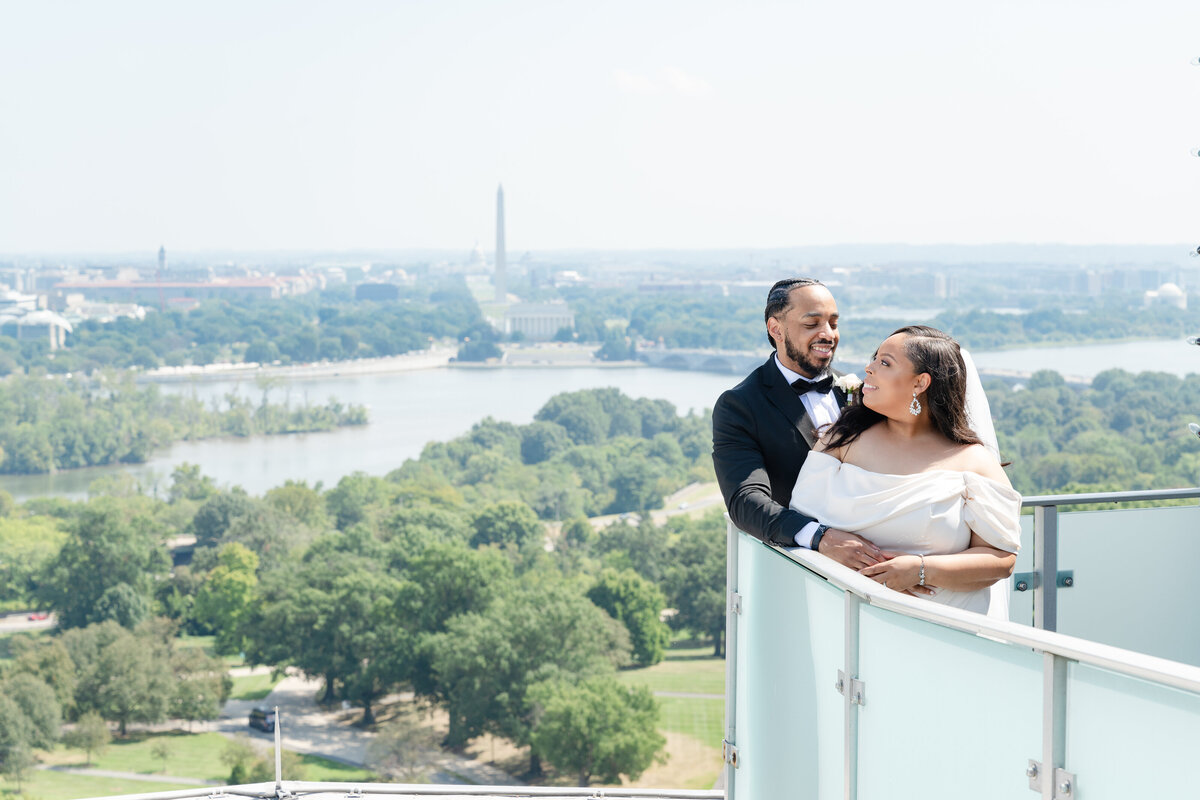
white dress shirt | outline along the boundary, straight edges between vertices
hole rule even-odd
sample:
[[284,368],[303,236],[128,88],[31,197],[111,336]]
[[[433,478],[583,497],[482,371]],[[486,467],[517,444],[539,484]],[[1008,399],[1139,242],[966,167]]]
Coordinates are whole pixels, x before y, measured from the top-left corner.
[[[811,391],[799,396],[815,428],[819,431],[834,423],[840,416],[840,411],[834,391],[826,393]],[[796,545],[810,549],[812,539],[819,525],[817,521],[806,524],[795,536]],[[776,353],[775,363],[786,381],[791,385],[798,380],[812,383],[814,381],[782,365]]]

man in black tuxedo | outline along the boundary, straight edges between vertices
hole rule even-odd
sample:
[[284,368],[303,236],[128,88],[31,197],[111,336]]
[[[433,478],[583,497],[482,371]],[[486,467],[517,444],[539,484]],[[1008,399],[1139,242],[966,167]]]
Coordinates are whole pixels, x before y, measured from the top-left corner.
[[884,560],[876,545],[853,534],[829,528],[788,507],[797,476],[817,437],[817,429],[835,422],[847,396],[832,384],[835,376],[829,371],[839,339],[837,306],[827,287],[813,279],[788,279],[777,282],[770,290],[764,316],[769,340],[776,352],[737,386],[723,393],[713,409],[713,456],[716,473],[731,519],[739,528],[773,545],[810,547],[855,570]]

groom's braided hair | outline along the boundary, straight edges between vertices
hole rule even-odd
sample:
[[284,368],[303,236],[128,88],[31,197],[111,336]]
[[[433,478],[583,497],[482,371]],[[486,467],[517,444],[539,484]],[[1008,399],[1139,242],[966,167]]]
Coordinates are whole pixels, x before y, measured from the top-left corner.
[[[900,328],[890,335],[902,334],[906,336],[904,344],[905,354],[912,363],[916,374],[929,373],[931,381],[922,401],[936,429],[949,440],[961,444],[983,444],[970,426],[966,408],[966,369],[959,345],[952,337],[942,331],[928,326],[915,325]],[[829,447],[836,448],[851,444],[866,430],[885,418],[883,415],[868,408],[858,398],[853,405],[848,406],[830,429]]]
[[[824,286],[819,280],[808,278],[791,278],[777,281],[769,291],[764,314],[764,323],[771,319],[784,313],[790,304],[790,294],[793,289],[808,286]],[[776,345],[768,332],[768,340],[774,350]]]

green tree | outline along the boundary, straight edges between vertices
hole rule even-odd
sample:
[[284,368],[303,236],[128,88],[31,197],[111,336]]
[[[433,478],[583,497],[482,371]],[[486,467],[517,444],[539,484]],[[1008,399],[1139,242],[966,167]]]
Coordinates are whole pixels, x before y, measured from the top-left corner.
[[254,601],[258,580],[256,574],[259,557],[239,543],[230,543],[222,546],[218,554],[218,565],[210,571],[197,591],[194,611],[196,619],[216,631],[215,647],[218,653],[230,654],[242,651],[244,647],[241,625]]
[[393,486],[383,479],[360,472],[356,472],[340,479],[337,486],[326,494],[325,499],[327,508],[339,530],[344,530],[366,518],[368,506],[388,503],[394,492]]
[[61,639],[37,640],[30,637],[13,637],[11,646],[16,657],[10,669],[9,675],[25,673],[33,676],[51,687],[61,709],[69,714],[74,708],[74,698],[78,681],[77,666]]
[[724,652],[723,637],[726,619],[726,543],[725,528],[721,514],[712,514],[694,521],[675,518],[668,523],[667,533],[678,533],[666,562],[663,584],[668,601],[677,612],[670,620],[672,628],[683,629],[713,639],[714,655],[721,656]]
[[571,439],[564,427],[554,422],[537,421],[522,428],[521,457],[525,464],[537,464],[547,460],[569,448],[572,444]]
[[18,742],[6,748],[1,764],[2,771],[16,782],[18,794],[20,794],[24,783],[37,762],[32,749],[27,743]]
[[397,608],[405,583],[383,572],[379,560],[335,551],[309,561],[297,572],[272,574],[265,579],[259,601],[246,621],[247,659],[254,663],[295,666],[311,676],[325,678],[324,702],[333,702],[341,686],[342,696],[364,708],[363,724],[372,724],[374,702],[410,676],[414,644],[406,621]]
[[[450,717],[446,746],[459,747],[486,730],[510,738],[519,745],[529,745],[534,712],[526,697],[529,686],[558,672],[583,675],[608,672],[628,658],[629,646],[626,630],[565,584],[545,580],[521,586],[496,601],[483,613],[461,615],[449,621],[446,631],[431,637],[432,663],[437,676],[440,696]],[[531,751],[530,773],[540,773],[538,752]]]
[[174,690],[170,699],[169,715],[173,718],[187,720],[190,726],[192,722],[216,719],[232,688],[232,682],[222,661],[212,657],[197,648],[181,648],[173,651],[170,656],[170,666],[174,681]]
[[[94,663],[85,666],[87,672],[80,682],[76,697],[77,706],[84,710],[96,710],[106,719],[118,723],[120,735],[125,736],[130,722],[154,723],[164,720],[175,688],[165,648],[160,642],[117,629],[91,630],[95,637],[90,647],[95,648]],[[89,643],[80,642],[85,648]]]
[[414,643],[411,634],[398,614],[397,601],[403,585],[389,575],[376,573],[360,573],[341,577],[333,586],[331,614],[338,620],[335,645],[342,668],[337,676],[343,686],[343,697],[363,708],[362,726],[374,725],[374,704],[411,675]]
[[189,500],[202,502],[210,498],[218,491],[212,478],[201,474],[199,465],[183,462],[175,467],[171,475],[172,483],[168,491],[168,495],[170,503],[176,503],[182,500]]
[[658,704],[647,687],[625,687],[613,678],[605,676],[572,682],[562,679],[539,683],[529,689],[530,700],[537,709],[537,722],[531,736],[533,748],[559,770],[576,774],[580,786],[588,786],[595,777],[606,783],[619,783],[623,774],[634,781],[655,762],[666,762],[662,752],[667,741],[657,730]]
[[268,490],[263,499],[274,508],[303,523],[313,530],[324,531],[330,524],[324,501],[320,494],[319,490],[309,487],[305,481],[295,481],[289,479],[281,486]]
[[52,564],[59,554],[67,536],[54,518],[37,516],[25,518],[15,518],[5,515],[0,518],[0,603],[30,603],[35,597],[35,588],[40,577]]
[[615,466],[613,477],[610,483],[615,492],[614,498],[606,510],[607,514],[647,510],[662,507],[664,494],[660,480],[661,475],[652,461],[639,454],[634,454],[619,460]]
[[665,606],[665,600],[659,589],[632,570],[618,571],[607,567],[601,573],[596,582],[588,591],[587,597],[600,608],[625,625],[630,635],[633,659],[639,666],[649,666],[660,662],[664,655],[669,636],[667,625],[661,621],[660,616]]
[[192,523],[193,531],[197,539],[197,547],[213,547],[220,543],[223,537],[235,520],[250,514],[257,502],[238,487],[231,491],[215,494],[203,503],[196,512]]
[[53,689],[37,677],[29,674],[20,672],[7,677],[0,685],[0,691],[12,698],[27,722],[25,743],[32,747],[49,748],[58,740],[62,719],[61,708]]
[[111,734],[107,724],[97,712],[89,711],[82,715],[76,722],[73,727],[63,734],[63,742],[69,747],[84,750],[86,754],[86,763],[90,766],[93,753],[102,753],[111,741]]
[[129,499],[102,497],[89,502],[81,511],[79,517],[68,524],[68,535],[57,559],[47,567],[36,594],[39,600],[55,611],[61,628],[80,627],[107,619],[115,619],[130,628],[148,614],[153,577],[166,572],[169,563],[155,520],[145,507],[149,500],[142,498]]
[[472,548],[492,544],[523,551],[527,547],[540,545],[544,532],[543,526],[532,509],[523,503],[506,501],[482,508],[473,521],[474,533],[470,541]]
[[173,751],[169,740],[164,737],[157,737],[151,748],[151,756],[156,759],[162,761],[162,772],[166,774],[167,762]]

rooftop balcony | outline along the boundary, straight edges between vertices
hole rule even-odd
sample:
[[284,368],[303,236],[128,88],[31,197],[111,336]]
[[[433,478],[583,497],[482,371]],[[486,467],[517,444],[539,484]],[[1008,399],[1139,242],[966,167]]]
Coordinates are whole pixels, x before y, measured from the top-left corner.
[[1059,513],[1060,505],[1200,497],[1200,489],[1174,491],[1027,498],[1023,549],[1012,581],[1011,622],[998,621],[894,593],[812,551],[776,549],[730,527],[729,536],[730,613],[728,619],[726,782],[728,800],[779,798],[1043,798],[1050,800],[1185,796],[1187,780],[1175,772],[1200,752],[1200,646],[1193,567],[1200,555],[1200,505]]

